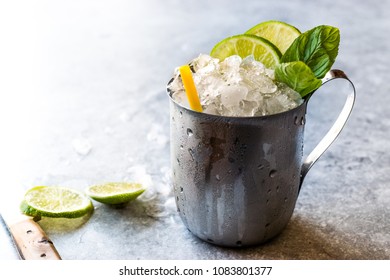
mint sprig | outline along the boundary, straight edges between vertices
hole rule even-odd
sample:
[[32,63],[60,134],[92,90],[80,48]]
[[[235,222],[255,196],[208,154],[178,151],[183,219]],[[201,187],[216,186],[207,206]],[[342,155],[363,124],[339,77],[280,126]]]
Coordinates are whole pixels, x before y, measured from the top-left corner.
[[296,91],[303,97],[317,89],[321,84],[321,80],[331,68],[337,56],[340,40],[340,36],[339,29],[331,26],[321,25],[303,33],[295,39],[291,45],[284,54],[281,59],[281,63],[275,68],[275,76],[278,81],[283,82]]
[[312,71],[304,62],[300,61],[296,61],[292,62],[284,63],[278,65],[278,66],[275,70],[275,76],[277,80],[286,84],[291,88],[298,92],[303,97],[320,87],[322,83],[319,78],[318,80]]

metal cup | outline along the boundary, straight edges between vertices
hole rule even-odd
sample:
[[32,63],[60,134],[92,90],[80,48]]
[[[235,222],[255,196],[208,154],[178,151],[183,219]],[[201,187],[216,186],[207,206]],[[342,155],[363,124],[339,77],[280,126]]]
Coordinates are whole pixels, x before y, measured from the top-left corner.
[[343,78],[351,83],[352,89],[338,118],[328,133],[303,162],[304,125],[308,99],[299,107],[279,114],[257,117],[231,117],[211,115],[192,111],[175,102],[169,92],[170,102],[171,155],[172,179],[178,212],[186,227],[196,236],[203,240],[217,245],[233,247],[256,245],[267,241],[280,233],[285,227],[291,218],[303,180],[309,169],[336,138],[345,124],[353,107],[355,96],[355,88],[346,75],[340,70],[331,70],[324,79],[323,83],[336,78]]

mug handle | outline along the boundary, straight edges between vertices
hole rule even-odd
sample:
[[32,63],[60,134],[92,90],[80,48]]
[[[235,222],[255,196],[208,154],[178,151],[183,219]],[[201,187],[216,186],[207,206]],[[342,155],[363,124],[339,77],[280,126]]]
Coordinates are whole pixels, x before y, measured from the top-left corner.
[[352,90],[348,94],[345,104],[338,117],[328,132],[307,157],[304,161],[302,165],[300,179],[300,189],[304,179],[310,169],[323,153],[324,153],[337,137],[343,128],[345,124],[348,119],[354,105],[356,94],[355,86],[352,82],[343,71],[335,69],[330,70],[322,80],[322,85],[332,80],[340,78],[348,81],[352,87]]

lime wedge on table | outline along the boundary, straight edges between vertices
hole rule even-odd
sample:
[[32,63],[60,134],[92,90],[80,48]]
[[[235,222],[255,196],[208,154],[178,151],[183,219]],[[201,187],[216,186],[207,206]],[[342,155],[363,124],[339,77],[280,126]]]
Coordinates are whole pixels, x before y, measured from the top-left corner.
[[229,37],[221,41],[215,45],[211,52],[211,56],[223,60],[227,57],[234,55],[239,55],[242,59],[250,55],[254,56],[255,60],[262,62],[267,68],[274,68],[280,61],[281,53],[272,43],[265,39],[254,35],[245,34]]
[[246,34],[250,34],[262,37],[268,40],[274,44],[278,48],[283,55],[285,52],[292,43],[301,33],[297,28],[286,23],[278,21],[270,20],[272,21],[267,21],[259,24],[253,27],[246,32]]
[[86,193],[92,198],[97,201],[107,204],[112,204],[114,205],[123,204],[135,199],[145,191],[145,188],[140,184],[135,183],[117,182],[112,183],[108,183],[99,185],[95,185],[87,188]]
[[43,217],[62,218],[78,218],[90,213],[94,210],[91,200],[84,194],[78,191],[68,188],[60,187],[39,186],[32,188],[26,192],[20,207],[23,213],[31,216],[38,217],[45,216]]

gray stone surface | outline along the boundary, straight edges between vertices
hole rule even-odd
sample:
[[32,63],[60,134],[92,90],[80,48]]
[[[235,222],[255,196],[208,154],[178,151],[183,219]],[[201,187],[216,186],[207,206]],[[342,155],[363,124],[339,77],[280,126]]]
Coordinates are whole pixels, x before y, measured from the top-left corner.
[[[90,220],[78,229],[61,231],[48,225],[43,225],[64,259],[390,259],[390,203],[389,81],[390,41],[387,36],[390,19],[386,13],[390,8],[390,1],[340,1],[336,2],[324,1],[156,1],[47,1],[11,10],[2,9],[8,16],[2,18],[8,31],[1,50],[8,64],[1,77],[11,86],[2,91],[2,143],[1,171],[14,175],[26,189],[35,185],[57,185],[83,189],[90,184],[120,180],[142,180],[150,189],[143,197],[122,209],[111,208],[94,202],[96,209]],[[341,31],[341,47],[334,68],[343,69],[356,84],[357,100],[350,120],[338,139],[310,171],[306,178],[290,223],[280,236],[261,246],[242,249],[220,248],[200,241],[184,228],[174,210],[169,181],[169,130],[168,99],[165,93],[165,86],[175,67],[188,61],[200,53],[206,53],[222,38],[244,32],[257,23],[270,19],[277,19],[291,23],[304,31],[322,23],[337,26]],[[306,128],[305,153],[313,148],[332,123],[345,99],[345,84],[335,82],[318,91],[310,102]],[[8,250],[0,250],[0,259],[15,258],[7,234],[0,234],[1,248],[8,245]],[[8,186],[6,195],[12,195],[13,187]]]

